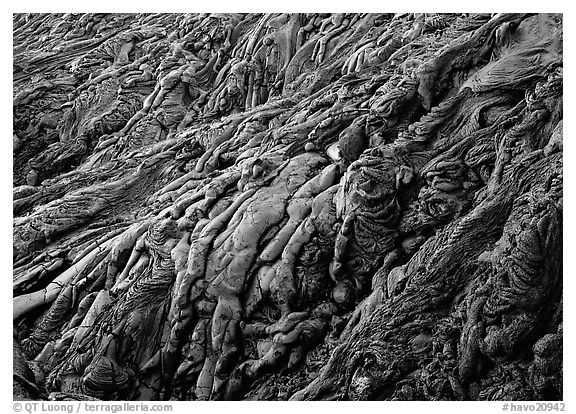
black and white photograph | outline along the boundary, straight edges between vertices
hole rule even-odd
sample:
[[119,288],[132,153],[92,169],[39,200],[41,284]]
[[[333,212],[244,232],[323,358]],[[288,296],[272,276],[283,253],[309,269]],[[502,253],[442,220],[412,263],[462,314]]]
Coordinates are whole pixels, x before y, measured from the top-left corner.
[[[143,410],[152,401],[160,411],[174,402],[225,401],[379,401],[378,411],[397,401],[499,402],[486,412],[527,411],[565,412],[563,308],[563,13],[497,13],[391,12],[400,5],[381,3],[369,8],[385,12],[333,12],[268,13],[255,7],[245,12],[187,12],[145,12],[132,5],[132,12],[14,12],[12,16],[12,164],[4,174],[12,186],[12,224],[3,232],[13,241],[12,324],[12,412],[45,412],[44,404],[72,404],[75,413],[104,411],[107,403],[124,401],[123,412]],[[62,412],[67,405],[46,405]]]

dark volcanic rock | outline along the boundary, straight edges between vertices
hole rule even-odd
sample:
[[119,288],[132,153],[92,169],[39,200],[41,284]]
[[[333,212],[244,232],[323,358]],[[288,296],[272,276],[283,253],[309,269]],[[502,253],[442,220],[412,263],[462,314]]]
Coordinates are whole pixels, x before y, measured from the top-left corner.
[[563,63],[561,14],[91,14],[14,14],[14,45],[14,397],[22,398],[137,400],[165,399],[562,400]]

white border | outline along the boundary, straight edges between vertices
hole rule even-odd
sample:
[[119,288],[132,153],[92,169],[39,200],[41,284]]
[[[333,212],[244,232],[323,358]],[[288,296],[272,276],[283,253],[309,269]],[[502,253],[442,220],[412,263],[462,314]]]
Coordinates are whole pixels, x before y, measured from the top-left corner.
[[[12,294],[11,284],[12,264],[8,253],[12,243],[12,207],[10,202],[12,183],[12,159],[10,150],[12,146],[12,67],[12,12],[91,12],[95,11],[118,12],[315,12],[319,11],[342,12],[413,12],[420,11],[451,12],[564,12],[564,59],[564,110],[568,117],[564,125],[564,151],[568,159],[565,163],[564,180],[565,205],[564,224],[564,340],[564,394],[567,412],[576,411],[574,372],[574,357],[570,350],[575,346],[573,317],[576,300],[571,297],[574,292],[575,265],[572,261],[576,256],[570,236],[576,227],[574,204],[575,166],[572,162],[576,149],[574,121],[574,62],[571,50],[575,49],[573,8],[565,2],[553,1],[509,1],[483,0],[471,2],[410,0],[394,2],[355,0],[351,2],[333,1],[294,0],[278,2],[272,1],[249,1],[169,2],[101,0],[92,2],[82,1],[16,1],[4,0],[1,6],[0,37],[3,58],[1,83],[2,109],[2,134],[0,156],[0,186],[6,200],[1,204],[3,229],[0,240],[2,289],[0,332],[4,333],[4,340],[0,342],[2,347],[1,401],[0,410],[8,413],[13,412],[11,366],[12,340],[11,336]],[[307,412],[329,410],[331,414],[346,413],[358,409],[373,412],[396,412],[400,411],[442,413],[502,413],[502,403],[456,402],[340,402],[336,403],[316,402],[304,403],[282,402],[211,402],[207,403],[174,403],[174,413],[189,413],[189,409],[240,413],[244,410],[269,411],[280,413],[303,410]]]

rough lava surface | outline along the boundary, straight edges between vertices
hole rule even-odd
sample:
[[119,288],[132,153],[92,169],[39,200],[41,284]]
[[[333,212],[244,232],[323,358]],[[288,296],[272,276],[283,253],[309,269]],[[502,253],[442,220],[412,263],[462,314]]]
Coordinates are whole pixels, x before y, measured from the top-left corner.
[[563,56],[561,14],[120,14],[13,14],[13,240],[14,398],[68,400],[562,400]]

